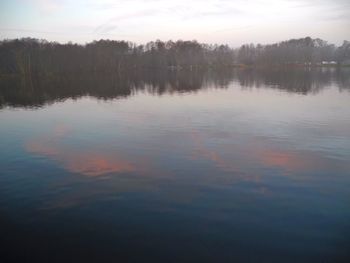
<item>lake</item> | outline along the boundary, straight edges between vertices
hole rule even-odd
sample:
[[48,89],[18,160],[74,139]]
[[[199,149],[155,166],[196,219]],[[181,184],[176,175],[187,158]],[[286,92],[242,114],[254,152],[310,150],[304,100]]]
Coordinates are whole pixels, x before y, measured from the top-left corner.
[[316,69],[189,71],[147,71],[127,73],[67,73],[44,75],[3,76],[0,81],[0,229],[3,257],[21,262],[340,262],[350,262],[350,69],[316,68]]

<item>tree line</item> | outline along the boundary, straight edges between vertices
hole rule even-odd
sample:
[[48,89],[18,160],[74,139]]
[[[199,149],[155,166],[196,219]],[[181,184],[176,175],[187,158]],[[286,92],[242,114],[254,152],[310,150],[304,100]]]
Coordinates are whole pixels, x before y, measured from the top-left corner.
[[213,68],[246,65],[250,66],[311,65],[319,65],[327,61],[338,65],[350,64],[350,41],[346,41],[338,47],[323,40],[307,38],[293,39],[273,44],[263,45],[246,44],[238,48],[232,48],[227,45],[208,44],[200,43],[195,40],[189,41],[165,41],[156,40],[143,45],[139,45],[128,41],[104,40],[95,41],[82,45],[70,43],[63,44],[30,38],[26,38],[0,41],[0,74],[9,74],[16,73],[27,74],[38,73],[42,74],[51,73],[89,71],[120,72],[124,70],[139,69],[162,69],[177,70],[185,68],[191,70],[196,70],[202,68]]

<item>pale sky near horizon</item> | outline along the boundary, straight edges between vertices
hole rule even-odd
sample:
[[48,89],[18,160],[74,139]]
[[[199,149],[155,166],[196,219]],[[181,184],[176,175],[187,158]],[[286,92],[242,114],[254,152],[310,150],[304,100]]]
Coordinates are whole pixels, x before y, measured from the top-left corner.
[[65,43],[69,41],[83,43],[99,39],[106,39],[127,40],[138,43],[159,39],[164,40],[175,40],[180,39],[189,40],[196,39],[201,42],[210,43],[226,43],[232,46],[239,46],[245,43],[270,43],[295,38],[310,36],[314,38],[318,37],[338,45],[345,39],[350,40],[350,0],[193,0],[71,0],[0,0],[0,39],[9,39],[25,37],[32,37]]

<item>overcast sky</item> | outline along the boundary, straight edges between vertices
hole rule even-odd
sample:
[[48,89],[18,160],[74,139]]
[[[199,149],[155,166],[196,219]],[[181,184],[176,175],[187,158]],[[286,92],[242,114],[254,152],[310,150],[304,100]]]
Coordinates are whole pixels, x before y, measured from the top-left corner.
[[83,43],[98,39],[124,39],[139,43],[157,39],[167,40],[188,39],[196,39],[201,42],[214,43],[226,43],[232,46],[238,46],[244,43],[269,43],[294,38],[308,36],[322,38],[332,43],[339,44],[345,39],[350,40],[350,0],[204,0],[61,0],[0,0],[0,39],[26,37],[43,38],[52,41],[66,42],[70,41]]

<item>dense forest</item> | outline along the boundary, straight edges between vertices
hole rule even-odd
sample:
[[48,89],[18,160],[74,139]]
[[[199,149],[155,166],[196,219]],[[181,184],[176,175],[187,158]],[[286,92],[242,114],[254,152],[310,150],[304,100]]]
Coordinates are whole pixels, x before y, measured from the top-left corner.
[[101,40],[82,45],[70,43],[63,44],[28,38],[0,41],[0,74],[11,74],[15,73],[28,74],[38,73],[43,74],[70,72],[119,72],[126,70],[146,68],[178,70],[183,68],[194,70],[201,68],[212,68],[234,66],[254,66],[258,67],[296,65],[304,66],[321,65],[350,65],[350,41],[346,41],[338,47],[323,40],[307,37],[299,39],[293,39],[274,44],[264,45],[247,44],[237,48],[232,48],[227,45],[212,45],[200,43],[196,41],[171,41],[164,42],[159,40],[142,45],[138,45],[127,41]]

